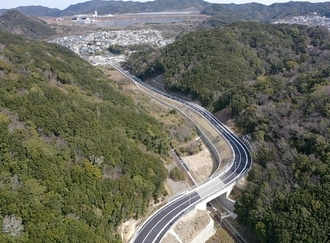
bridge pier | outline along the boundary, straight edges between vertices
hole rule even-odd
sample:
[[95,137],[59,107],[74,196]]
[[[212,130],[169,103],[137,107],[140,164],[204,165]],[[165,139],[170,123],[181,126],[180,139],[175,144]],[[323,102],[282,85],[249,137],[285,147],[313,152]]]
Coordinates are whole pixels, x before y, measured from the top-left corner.
[[235,185],[236,184],[234,184],[230,186],[227,191],[218,197],[218,200],[221,202],[222,206],[223,206],[228,210],[232,212],[234,212],[234,207],[235,201],[229,198],[229,196],[231,192]]
[[[232,214],[233,214],[235,201],[229,198],[229,196],[236,183],[233,183],[227,187],[223,190],[221,190],[217,193],[211,196],[207,195],[207,200],[204,200],[198,204],[196,204],[195,209],[202,210],[206,210],[206,203],[214,199],[217,199],[226,210]],[[203,195],[200,194],[200,195],[203,199]]]
[[195,208],[195,209],[200,210],[206,211],[206,206],[207,202],[205,201],[203,201],[203,202],[196,205]]

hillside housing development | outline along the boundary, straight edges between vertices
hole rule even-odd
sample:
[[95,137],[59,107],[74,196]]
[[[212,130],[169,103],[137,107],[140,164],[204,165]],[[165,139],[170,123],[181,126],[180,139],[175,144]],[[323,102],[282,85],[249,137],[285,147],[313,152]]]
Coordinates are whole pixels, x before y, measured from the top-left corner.
[[52,43],[56,43],[64,46],[70,49],[76,53],[81,56],[89,56],[94,55],[112,45],[116,44],[122,46],[136,45],[149,44],[154,45],[158,47],[162,47],[174,41],[173,39],[164,39],[160,31],[149,29],[144,29],[142,30],[130,30],[108,31],[103,31],[76,36],[71,36],[59,38],[49,41]]

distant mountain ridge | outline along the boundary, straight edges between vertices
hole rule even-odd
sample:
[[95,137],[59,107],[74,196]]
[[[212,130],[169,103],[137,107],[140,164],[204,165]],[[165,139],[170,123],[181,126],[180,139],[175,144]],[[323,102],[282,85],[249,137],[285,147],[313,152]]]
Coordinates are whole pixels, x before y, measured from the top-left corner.
[[84,14],[90,13],[94,13],[94,11],[98,11],[99,14],[109,14],[145,12],[172,11],[170,10],[184,11],[188,10],[193,11],[202,11],[203,9],[211,4],[202,0],[156,0],[142,3],[129,1],[130,2],[116,1],[90,1],[88,2],[75,4],[70,6],[61,12],[61,15],[64,16],[71,15],[79,13]]
[[[95,1],[89,1],[72,5],[63,10],[56,9],[39,6],[35,6],[19,7],[15,9],[20,11],[28,15],[39,16],[50,16],[54,17],[63,16],[69,16],[79,14],[93,14],[96,10],[100,14],[118,14],[142,12],[148,12],[169,11],[173,10],[180,11],[202,11],[206,7],[212,4],[202,0],[159,0],[144,2],[143,3],[130,1],[126,2],[120,1],[112,1],[114,0],[106,1],[97,0]],[[7,9],[0,9],[0,15],[9,10]]]
[[266,23],[277,19],[284,18],[289,18],[295,16],[311,15],[316,14],[320,16],[330,17],[330,2],[319,3],[301,2],[295,2],[291,1],[286,3],[275,3],[269,6],[257,3],[237,4],[214,4],[207,7],[203,9],[202,13],[213,16],[213,25],[223,24],[240,21],[253,21]]
[[[198,11],[204,14],[213,16],[209,23],[213,26],[217,26],[222,24],[226,24],[239,21],[245,21],[268,22],[281,18],[287,18],[302,15],[310,15],[316,13],[320,16],[330,17],[330,2],[319,3],[299,2],[275,3],[269,6],[253,2],[245,4],[212,4],[206,1],[200,0],[158,0],[145,2],[123,1],[117,1],[111,0],[107,1],[101,0],[95,0],[71,5],[63,10],[53,8],[49,8],[41,6],[31,6],[14,8],[28,15],[37,16],[50,16],[54,17],[65,16],[70,16],[80,14],[92,14],[96,11],[100,14],[119,14],[143,12],[179,11]],[[8,9],[0,9],[0,14],[3,14]]]
[[0,15],[1,15],[10,10],[17,10],[27,15],[36,16],[36,17],[43,16],[57,16],[60,14],[61,10],[56,8],[50,8],[42,6],[22,6],[12,9],[0,9]]

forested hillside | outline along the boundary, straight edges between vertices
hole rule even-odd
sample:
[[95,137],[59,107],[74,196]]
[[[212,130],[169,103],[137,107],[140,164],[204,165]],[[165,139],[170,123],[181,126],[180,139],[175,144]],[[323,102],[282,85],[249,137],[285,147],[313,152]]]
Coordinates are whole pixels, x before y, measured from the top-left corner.
[[32,16],[25,16],[22,12],[15,10],[10,10],[1,15],[0,16],[0,30],[1,30],[26,37],[31,38],[37,39],[49,37],[56,34],[56,31],[49,26],[46,22],[42,20]]
[[330,229],[329,221],[330,209],[330,69],[330,35],[326,28],[310,28],[305,26],[265,25],[254,23],[236,23],[229,26],[212,30],[190,33],[161,50],[132,55],[129,65],[131,70],[143,79],[163,74],[165,82],[170,90],[178,90],[198,100],[215,112],[225,108],[229,109],[240,133],[253,135],[253,150],[254,163],[253,168],[248,177],[248,187],[237,201],[236,208],[240,220],[251,228],[261,242],[328,242]]
[[159,122],[146,113],[143,107],[135,104],[132,99],[124,95],[97,70],[68,49],[57,45],[41,42],[27,41],[0,31],[0,242],[121,242],[120,237],[116,233],[116,227],[124,220],[131,217],[139,217],[145,210],[151,199],[157,199],[164,193],[163,184],[167,174],[158,155],[167,155],[167,139]]

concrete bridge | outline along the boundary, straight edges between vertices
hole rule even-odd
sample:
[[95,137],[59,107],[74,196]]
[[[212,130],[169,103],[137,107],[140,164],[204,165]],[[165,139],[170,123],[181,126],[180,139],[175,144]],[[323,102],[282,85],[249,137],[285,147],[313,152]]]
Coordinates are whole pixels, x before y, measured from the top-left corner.
[[[165,205],[148,218],[131,239],[130,243],[143,243],[160,242],[166,233],[172,226],[177,221],[184,215],[191,210],[195,208],[200,209],[206,209],[206,203],[218,197],[225,202],[228,208],[233,210],[233,202],[228,201],[227,197],[238,181],[247,174],[252,164],[252,159],[248,148],[234,133],[217,119],[208,111],[202,107],[194,103],[170,95],[145,84],[141,80],[125,71],[115,64],[113,64],[114,67],[137,84],[141,84],[143,89],[147,90],[148,94],[162,102],[177,109],[189,118],[182,110],[186,108],[190,109],[205,119],[227,142],[230,146],[233,155],[231,160],[222,168],[206,180],[201,183],[196,185],[189,190],[181,193],[173,198]],[[208,137],[200,128],[202,138],[209,142],[209,146],[220,164],[220,156],[217,150]],[[171,104],[171,100],[181,103],[181,109]],[[156,97],[160,95],[166,97],[168,101]]]

